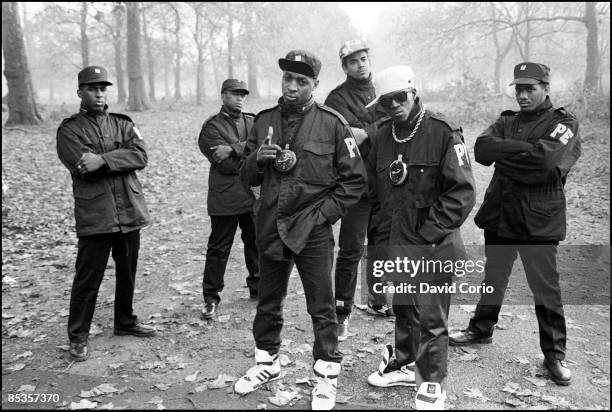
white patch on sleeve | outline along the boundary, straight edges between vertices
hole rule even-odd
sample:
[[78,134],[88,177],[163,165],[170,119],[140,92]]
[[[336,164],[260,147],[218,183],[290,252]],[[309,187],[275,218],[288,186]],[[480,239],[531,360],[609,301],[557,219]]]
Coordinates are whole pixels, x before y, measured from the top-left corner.
[[136,135],[137,135],[138,139],[143,140],[143,139],[140,132],[136,126],[133,126],[133,130]]
[[566,126],[560,123],[558,123],[554,131],[550,134],[550,137],[558,140],[565,145],[574,135],[574,133]]
[[[467,150],[467,149],[464,143],[459,143],[454,145],[454,149],[456,153],[458,161],[459,166],[464,166],[465,163],[470,164],[469,156]],[[466,161],[464,162],[463,157]]]
[[354,138],[352,137],[348,137],[344,139],[346,145],[349,151],[350,158],[352,158],[356,156],[356,155],[360,156],[359,150],[356,142]]

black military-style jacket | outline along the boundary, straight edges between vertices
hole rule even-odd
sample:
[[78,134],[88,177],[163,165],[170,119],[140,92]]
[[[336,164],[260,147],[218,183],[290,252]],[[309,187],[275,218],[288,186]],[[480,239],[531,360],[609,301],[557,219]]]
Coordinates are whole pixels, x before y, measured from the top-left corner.
[[[211,165],[208,177],[208,189],[207,204],[208,216],[223,216],[236,215],[251,212],[255,201],[255,197],[249,188],[240,177],[239,171],[246,142],[246,136],[241,140],[235,120],[223,109],[218,113],[212,116],[203,124],[198,141],[199,148],[209,161]],[[216,162],[212,156],[213,152],[210,148],[217,145],[226,145],[231,147],[233,151],[230,157],[220,162]],[[255,115],[242,112],[239,121],[244,122],[247,132],[251,129]]]
[[[412,139],[404,143],[397,143],[392,136],[392,120],[386,121],[380,127],[367,161],[368,179],[375,179],[374,191],[371,196],[379,210],[372,219],[371,227],[375,245],[449,245],[459,252],[463,251],[463,243],[461,239],[459,229],[475,204],[475,188],[468,151],[464,143],[461,128],[456,126],[441,114],[426,111],[417,132]],[[389,176],[389,165],[398,158],[399,153],[407,165],[408,174],[404,183],[399,186],[392,185]]]
[[284,145],[281,111],[279,105],[263,111],[257,115],[245,148],[246,161],[241,171],[251,186],[261,186],[256,215],[257,239],[258,248],[265,257],[275,260],[283,259],[283,244],[295,253],[300,253],[306,244],[313,227],[318,224],[331,224],[347,213],[348,209],[357,202],[366,190],[366,174],[363,162],[349,127],[340,115],[332,109],[315,102],[307,110],[289,148],[296,153],[297,163],[294,169],[288,173],[282,174],[274,169],[273,162],[267,162],[261,169],[257,164],[257,150],[267,136],[269,127],[273,127],[272,144]]
[[[57,133],[57,150],[59,158],[71,173],[75,203],[75,216],[77,237],[117,232],[128,232],[139,229],[148,224],[149,216],[141,184],[135,172],[144,168],[147,164],[147,155],[144,142],[139,132],[130,118],[124,114],[108,113],[105,108],[104,113],[96,114],[83,111],[64,120],[59,127]],[[106,165],[94,172],[81,174],[75,166],[85,152],[97,153],[106,161]]]
[[475,217],[475,221],[478,227],[495,232],[498,236],[528,241],[560,241],[566,237],[566,203],[564,191],[564,184],[568,173],[581,155],[581,146],[578,121],[572,114],[562,108],[555,109],[548,97],[541,108],[531,113],[515,112],[510,110],[502,112],[500,117],[477,138],[474,149],[476,161],[486,166],[495,163],[495,170],[481,206]]
[[371,102],[376,97],[375,90],[370,77],[367,81],[359,81],[347,76],[347,80],[332,90],[325,101],[325,105],[339,112],[348,122],[349,126],[364,129],[369,137],[358,146],[363,159],[367,159],[369,151],[371,147],[371,142],[375,137],[380,123],[389,118],[384,111],[383,111],[376,105],[368,109],[364,107]]

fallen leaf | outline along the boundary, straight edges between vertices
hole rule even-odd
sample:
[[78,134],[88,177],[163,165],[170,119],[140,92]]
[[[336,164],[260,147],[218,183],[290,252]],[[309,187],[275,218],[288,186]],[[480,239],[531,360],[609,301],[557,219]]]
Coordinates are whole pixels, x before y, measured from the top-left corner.
[[466,361],[468,362],[473,361],[479,358],[480,357],[476,354],[474,353],[472,354],[465,354],[458,357],[458,360],[462,361]]
[[17,390],[17,392],[32,392],[35,390],[35,386],[31,385],[21,385]]
[[285,406],[298,396],[298,391],[291,391],[277,390],[274,396],[268,398],[268,401],[274,405],[280,407]]
[[602,387],[606,387],[610,386],[610,383],[609,378],[603,375],[597,375],[599,376],[594,376],[590,378],[590,381],[593,385]]
[[203,384],[203,385],[198,386],[194,389],[196,393],[199,393],[204,391],[208,389],[208,385],[207,384]]
[[21,358],[24,358],[33,356],[33,353],[31,351],[27,351],[25,352],[24,352],[15,356],[13,359],[13,360],[17,360]]
[[383,394],[382,393],[374,392],[369,392],[366,396],[368,399],[377,400],[381,399],[383,396]]
[[483,394],[480,389],[476,388],[467,387],[463,392],[467,397],[472,398],[485,400],[487,398],[484,398]]
[[67,345],[60,345],[56,346],[56,348],[61,350],[64,351],[68,351],[70,348],[70,346],[66,344]]
[[194,382],[197,378],[197,374],[198,376],[199,371],[196,371],[196,372],[192,374],[185,377],[185,381],[190,382]]
[[257,410],[266,410],[267,408],[267,404],[263,403],[258,403],[256,407]]
[[217,321],[223,323],[225,323],[229,321],[230,317],[229,313],[228,315],[222,315],[217,317]]
[[519,384],[514,382],[507,382],[505,386],[502,390],[502,391],[507,392],[512,394],[516,392],[519,388]]
[[546,385],[546,380],[541,378],[528,377],[524,377],[524,379],[530,382],[536,386],[541,387],[545,387]]
[[292,363],[292,362],[288,356],[284,354],[280,354],[279,357],[279,361],[281,366],[284,367]]
[[528,396],[533,396],[534,394],[531,390],[527,389],[523,389],[525,390],[517,391],[514,395],[519,397]]
[[154,387],[162,391],[164,391],[170,388],[171,385],[169,384],[158,383],[160,384],[155,384]]
[[98,404],[98,402],[93,402],[86,400],[88,399],[84,399],[77,403],[73,402],[70,403],[69,409],[71,410],[90,409],[95,409]]
[[148,404],[159,404],[163,403],[163,399],[162,398],[158,396],[155,396],[152,398],[147,402],[144,403]]
[[13,365],[12,366],[7,368],[8,370],[15,371],[19,371],[25,368],[26,364],[22,363],[18,363]]

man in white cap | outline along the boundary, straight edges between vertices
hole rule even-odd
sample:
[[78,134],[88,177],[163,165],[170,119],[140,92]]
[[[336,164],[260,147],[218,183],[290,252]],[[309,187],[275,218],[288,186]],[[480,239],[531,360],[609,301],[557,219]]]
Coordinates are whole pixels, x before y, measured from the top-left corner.
[[[331,91],[324,104],[341,113],[350,126],[363,158],[367,158],[368,153],[378,128],[378,124],[387,118],[385,112],[376,105],[367,110],[366,106],[376,97],[370,69],[369,49],[365,42],[358,40],[344,42],[339,52],[342,68],[347,75],[346,81]],[[364,251],[364,243],[371,213],[371,206],[366,192],[358,203],[351,208],[346,216],[341,219],[339,238],[339,249],[335,267],[335,289],[336,311],[338,319],[338,340],[343,341],[349,337],[348,326],[354,300],[357,282],[358,265]],[[375,294],[370,291],[368,306],[378,313],[389,316],[392,310],[386,305],[386,294]],[[367,282],[370,290],[374,279],[370,277]]]
[[[366,163],[369,177],[374,184],[372,196],[379,209],[372,219],[371,229],[378,252],[368,250],[368,256],[381,252],[390,260],[400,259],[443,261],[465,259],[465,251],[459,228],[467,217],[475,203],[475,187],[469,158],[462,134],[462,129],[441,114],[429,111],[417,96],[411,67],[401,65],[388,68],[377,75],[374,82],[378,97],[370,105],[379,104],[391,118],[380,126]],[[423,283],[433,286],[451,285],[453,274],[439,269],[440,265],[431,265],[434,269],[429,273],[423,270],[409,276],[395,273],[393,280],[411,283],[416,287],[417,293],[394,293],[393,308],[396,317],[395,330],[395,352],[391,344],[385,346],[379,370],[368,377],[368,383],[378,387],[403,386],[417,386],[416,409],[443,409],[446,396],[444,384],[447,373],[447,364],[449,293],[418,293]]]

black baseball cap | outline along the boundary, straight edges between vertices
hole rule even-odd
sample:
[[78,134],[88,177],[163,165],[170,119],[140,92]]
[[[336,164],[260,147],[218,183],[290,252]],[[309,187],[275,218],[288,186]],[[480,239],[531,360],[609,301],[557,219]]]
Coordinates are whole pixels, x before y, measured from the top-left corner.
[[514,68],[514,80],[508,85],[521,84],[527,84],[550,83],[550,68],[544,64],[529,62],[518,63]]
[[112,85],[108,78],[107,70],[100,66],[88,66],[80,71],[78,74],[78,82],[79,86],[86,84],[102,83],[106,85]]
[[222,93],[226,91],[235,91],[237,90],[244,91],[248,96],[249,92],[246,82],[236,79],[231,78],[225,80],[222,85],[221,92]]
[[320,60],[311,52],[304,50],[292,50],[285,57],[278,60],[279,66],[282,70],[286,70],[307,76],[316,79],[320,72],[322,65]]

